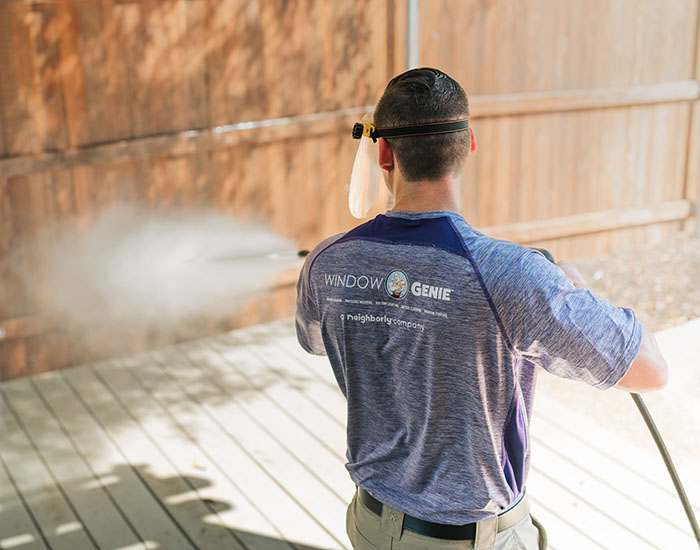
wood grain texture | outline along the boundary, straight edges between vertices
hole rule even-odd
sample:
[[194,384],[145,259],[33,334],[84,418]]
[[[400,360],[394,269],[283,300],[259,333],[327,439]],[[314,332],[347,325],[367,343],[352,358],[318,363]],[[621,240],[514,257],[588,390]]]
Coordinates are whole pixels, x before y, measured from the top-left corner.
[[[80,522],[79,517],[66,499],[59,484],[48,468],[28,434],[18,420],[14,411],[9,405],[3,391],[3,407],[0,407],[0,417],[5,433],[5,443],[0,450],[0,457],[12,474],[18,488],[24,494],[28,506],[41,529],[50,548],[62,550],[94,548],[93,540]],[[73,529],[64,529],[69,524]]]
[[[292,0],[285,2],[231,0],[61,1],[53,2],[0,2],[0,274],[5,282],[0,295],[0,319],[47,316],[41,296],[24,296],[20,274],[32,268],[41,280],[41,257],[47,253],[43,232],[55,226],[89,232],[105,210],[118,203],[139,204],[156,211],[192,207],[214,210],[245,219],[259,219],[303,248],[360,223],[347,212],[347,188],[357,144],[347,135],[353,123],[376,102],[389,79],[406,68],[406,0]],[[700,201],[698,29],[698,1],[626,0],[519,1],[433,0],[420,3],[420,65],[436,65],[458,79],[469,92],[478,151],[465,168],[464,215],[473,225],[510,238],[546,243],[565,256],[589,255],[662,237],[690,220],[687,207]],[[142,349],[179,338],[291,314],[293,288],[284,285],[233,319],[204,320],[176,335],[158,327],[134,327],[118,346],[106,325],[34,333],[0,343],[3,376],[13,376],[130,349]],[[371,215],[383,211],[387,198],[384,190]],[[18,253],[20,270],[8,266]]]
[[20,417],[27,434],[39,451],[52,476],[58,483],[91,538],[101,548],[114,548],[127,545],[138,545],[139,540],[129,524],[124,520],[121,511],[110,497],[107,491],[91,491],[85,489],[95,485],[100,486],[100,482],[81,455],[74,448],[70,439],[66,438],[63,429],[37,394],[32,384],[28,380],[6,386],[3,391],[8,402],[16,414]]
[[[686,125],[688,106],[683,104],[630,107],[624,110],[608,110],[486,119],[474,121],[478,153],[466,163],[473,163],[478,156],[482,170],[468,172],[465,212],[473,212],[471,222],[479,226],[489,226],[543,219],[616,208],[649,207],[663,201],[683,199],[682,185],[686,146],[670,137],[683,132]],[[554,200],[548,200],[549,193],[554,193]],[[478,205],[475,211],[472,201]]]
[[[682,185],[696,185],[685,172],[694,172],[694,137],[679,137],[693,134],[691,112],[698,99],[697,64],[698,6],[696,0],[677,2],[670,11],[662,1],[599,3],[601,11],[595,11],[596,2],[571,1],[566,4],[549,0],[474,2],[442,0],[421,4],[421,65],[441,67],[463,84],[469,93],[479,149],[473,169],[467,168],[468,187],[464,208],[476,225],[493,225],[549,219],[587,212],[604,212],[614,208],[644,207],[686,198]],[[630,233],[616,230],[577,239],[576,251],[585,256],[609,250],[611,246],[623,246],[620,235]],[[652,226],[638,231],[648,239],[656,230]]]
[[694,101],[700,98],[700,83],[695,80],[620,87],[607,87],[595,89],[565,90],[488,95],[480,95],[470,98],[470,110],[473,117],[501,116],[522,114],[559,112],[575,110],[588,110],[680,101]]
[[114,16],[112,0],[103,0],[99,2],[77,2],[82,45],[81,50],[81,58],[84,69],[87,104],[88,125],[90,133],[90,143],[108,142],[126,138],[131,135],[130,120],[126,91],[126,68],[124,64],[123,44],[121,40],[122,35],[119,31],[118,21]]
[[452,0],[421,2],[421,18],[431,22],[421,25],[420,41],[421,45],[420,62],[423,66],[443,67],[473,95],[499,94],[641,85],[683,80],[689,78],[688,69],[694,58],[696,0],[680,0],[671,6],[663,0],[624,0],[611,4],[603,0],[574,0],[565,4],[554,0],[525,0],[514,4],[506,0],[487,2]]
[[59,29],[57,46],[60,59],[60,71],[63,100],[63,106],[65,110],[65,124],[70,148],[76,148],[88,144],[91,140],[88,113],[88,101],[85,70],[82,59],[83,40],[77,3],[73,2],[61,2],[56,5],[56,13],[57,25]]
[[35,118],[37,122],[40,150],[61,150],[67,147],[67,137],[65,121],[65,113],[60,66],[60,60],[58,44],[62,21],[56,5],[50,4],[34,4],[29,20],[29,27],[31,42],[36,97],[35,102],[38,108]]
[[[700,102],[695,102],[691,108],[690,119],[688,125],[687,157],[684,186],[684,196],[695,204],[695,217],[687,222],[684,227],[685,232],[693,232],[700,237]],[[700,1],[696,6],[696,16],[695,51],[694,66],[690,65],[690,71],[694,78],[700,78]]]
[[7,155],[13,155],[31,153],[41,150],[43,131],[41,126],[43,121],[43,112],[38,103],[37,87],[32,55],[31,28],[34,18],[31,5],[13,4],[8,5],[2,4],[0,8],[0,70],[2,74],[0,81],[0,103],[2,110],[4,145]]
[[233,147],[248,143],[267,143],[308,135],[313,136],[341,132],[344,137],[348,137],[353,124],[366,112],[371,109],[370,105],[327,112],[323,112],[276,119],[251,121],[208,129],[169,133],[157,136],[137,138],[67,150],[57,153],[45,153],[4,158],[0,158],[0,177],[9,177],[77,166],[86,166],[121,160],[155,157],[159,155],[179,155]]
[[680,200],[658,204],[654,208],[621,210],[597,211],[560,218],[553,218],[542,220],[509,224],[492,227],[481,227],[480,230],[492,237],[525,244],[537,241],[568,237],[585,234],[589,234],[626,228],[663,223],[683,221],[690,217],[693,211],[692,205],[689,201]]
[[[135,535],[142,543],[129,548],[144,550],[155,546],[171,549],[301,550],[305,548],[348,549],[342,511],[355,490],[345,468],[347,406],[325,357],[309,356],[297,345],[292,322],[286,321],[233,332],[159,350],[0,385],[0,419],[3,423],[3,444],[0,448],[0,495],[3,500],[3,536],[31,534],[39,541],[18,546],[43,549],[42,529],[52,548],[95,548],[85,533],[101,541],[112,534],[124,542],[97,547],[121,548]],[[561,394],[563,387],[544,374],[538,383],[531,428],[532,458],[527,489],[535,517],[544,522],[552,548],[574,550],[610,547],[592,534],[597,526],[604,526],[607,538],[619,547],[657,548],[661,532],[674,548],[692,548],[692,538],[670,481],[641,423],[623,427],[605,422],[611,413],[629,410],[615,407],[616,402],[628,403],[619,392],[591,395],[603,413],[595,415],[572,406]],[[683,478],[693,503],[700,487],[692,469]],[[27,510],[36,515],[38,528],[26,516]],[[676,406],[670,423],[683,417]],[[56,528],[69,522],[74,530]]]

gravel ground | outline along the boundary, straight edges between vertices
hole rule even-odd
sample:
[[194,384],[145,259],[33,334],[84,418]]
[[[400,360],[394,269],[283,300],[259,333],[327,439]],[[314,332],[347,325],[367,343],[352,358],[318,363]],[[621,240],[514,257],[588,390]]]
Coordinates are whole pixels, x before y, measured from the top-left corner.
[[571,262],[585,277],[593,293],[619,306],[629,307],[655,332],[690,321],[700,317],[700,240],[686,235],[680,234],[647,249],[640,249],[604,255],[590,259]]

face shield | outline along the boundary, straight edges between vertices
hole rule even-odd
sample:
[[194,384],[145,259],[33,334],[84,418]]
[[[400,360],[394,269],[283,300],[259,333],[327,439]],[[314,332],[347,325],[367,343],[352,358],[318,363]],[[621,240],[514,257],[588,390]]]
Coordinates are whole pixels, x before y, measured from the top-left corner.
[[365,218],[379,195],[382,176],[378,161],[378,150],[377,139],[381,137],[392,138],[442,134],[469,130],[469,119],[412,125],[388,128],[377,128],[372,124],[372,114],[366,114],[359,123],[355,124],[352,132],[353,138],[360,140],[353,167],[349,189],[349,208],[352,215],[356,218]]
[[349,208],[352,215],[356,218],[365,218],[379,195],[382,176],[378,161],[378,147],[376,137],[372,137],[372,130],[375,129],[372,123],[372,115],[369,113],[363,116],[361,123],[357,123],[353,129],[353,138],[360,140],[354,162],[349,189]]

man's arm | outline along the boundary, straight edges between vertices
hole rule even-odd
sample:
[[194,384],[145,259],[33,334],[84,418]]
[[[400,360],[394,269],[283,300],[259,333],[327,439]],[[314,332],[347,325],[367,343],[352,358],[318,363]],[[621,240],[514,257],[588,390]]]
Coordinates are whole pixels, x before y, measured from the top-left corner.
[[[639,321],[642,326],[643,334],[639,351],[628,371],[615,386],[621,390],[638,393],[659,390],[666,386],[668,378],[668,366],[659,349],[653,334],[645,324]],[[562,261],[557,264],[577,288],[588,288],[583,276],[571,265]]]

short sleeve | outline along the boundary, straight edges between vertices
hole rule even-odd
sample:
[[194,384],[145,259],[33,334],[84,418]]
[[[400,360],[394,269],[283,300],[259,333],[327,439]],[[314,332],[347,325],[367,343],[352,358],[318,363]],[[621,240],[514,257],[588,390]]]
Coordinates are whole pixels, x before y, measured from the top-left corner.
[[296,328],[297,338],[303,349],[309,353],[317,355],[325,355],[326,351],[322,341],[319,312],[310,282],[309,274],[311,263],[311,257],[307,257],[301,272],[297,285],[296,320]]
[[315,291],[313,287],[311,270],[316,259],[326,248],[334,243],[346,233],[341,233],[322,241],[306,258],[297,284],[296,319],[295,317],[297,338],[303,349],[309,353],[317,355],[327,355],[323,341],[320,320],[320,312]]
[[499,261],[488,262],[491,266],[488,287],[492,287],[492,298],[503,329],[512,346],[525,359],[558,376],[583,382],[601,389],[612,387],[625,375],[638,353],[642,337],[642,328],[633,311],[615,306],[593,295],[589,290],[576,288],[558,267],[548,261],[538,252],[512,245]]

